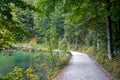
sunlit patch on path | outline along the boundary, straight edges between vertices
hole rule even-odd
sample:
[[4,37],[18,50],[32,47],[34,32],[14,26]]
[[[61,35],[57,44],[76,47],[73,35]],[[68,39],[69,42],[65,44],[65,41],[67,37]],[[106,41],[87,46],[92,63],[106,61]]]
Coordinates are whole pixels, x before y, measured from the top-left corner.
[[70,61],[68,66],[64,69],[63,70],[59,75],[58,73],[58,76],[52,80],[109,80],[106,76],[96,65],[90,58],[87,54],[82,53],[73,51],[71,51],[72,55],[73,55]]

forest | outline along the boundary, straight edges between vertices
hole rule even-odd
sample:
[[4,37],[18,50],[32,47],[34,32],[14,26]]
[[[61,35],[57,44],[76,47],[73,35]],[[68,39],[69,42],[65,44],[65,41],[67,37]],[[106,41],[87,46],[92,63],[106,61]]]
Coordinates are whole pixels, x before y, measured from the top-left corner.
[[58,74],[60,70],[64,68],[68,63],[72,56],[69,50],[80,51],[92,56],[95,60],[109,72],[120,80],[120,0],[0,0],[0,78],[4,80],[50,80]]

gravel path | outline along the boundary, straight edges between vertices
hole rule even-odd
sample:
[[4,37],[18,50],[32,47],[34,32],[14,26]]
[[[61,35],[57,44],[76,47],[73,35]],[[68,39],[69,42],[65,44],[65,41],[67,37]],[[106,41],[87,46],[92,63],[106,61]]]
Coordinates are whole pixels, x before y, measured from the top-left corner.
[[60,74],[57,74],[59,75],[52,80],[109,80],[106,76],[96,65],[89,57],[88,55],[83,53],[72,51],[71,50],[72,55],[73,55],[70,61],[68,66],[64,69],[62,71]]

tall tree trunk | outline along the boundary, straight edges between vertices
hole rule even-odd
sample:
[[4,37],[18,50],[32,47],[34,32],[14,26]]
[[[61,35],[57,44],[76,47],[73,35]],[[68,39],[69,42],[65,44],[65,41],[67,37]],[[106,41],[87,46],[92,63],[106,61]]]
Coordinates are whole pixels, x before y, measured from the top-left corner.
[[76,35],[75,40],[75,49],[79,48],[78,47],[78,37]]
[[113,51],[112,38],[112,29],[111,25],[112,27],[111,22],[110,8],[110,0],[106,0],[107,2],[107,10],[106,8],[107,12],[107,30],[108,44],[108,58],[111,59],[114,57]]
[[[100,48],[100,42],[98,38],[97,39],[97,49],[99,52]],[[100,35],[99,30],[97,33],[97,37],[101,36]]]
[[118,37],[118,40],[120,40],[120,35],[119,37],[120,31],[120,18],[118,21],[118,35],[117,33]]

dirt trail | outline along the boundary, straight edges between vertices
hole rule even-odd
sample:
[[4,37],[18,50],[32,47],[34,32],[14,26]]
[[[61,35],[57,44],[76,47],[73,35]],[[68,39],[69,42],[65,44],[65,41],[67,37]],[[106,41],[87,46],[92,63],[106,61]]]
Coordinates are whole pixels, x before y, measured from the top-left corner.
[[71,51],[72,55],[73,55],[70,61],[68,66],[64,69],[63,70],[60,74],[57,74],[59,75],[52,80],[109,80],[106,76],[96,65],[90,58],[87,54],[82,53],[73,51]]

